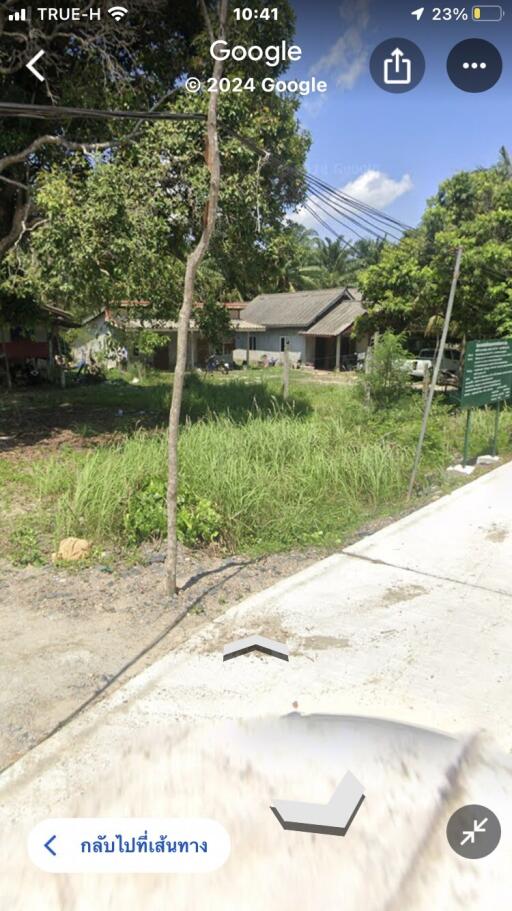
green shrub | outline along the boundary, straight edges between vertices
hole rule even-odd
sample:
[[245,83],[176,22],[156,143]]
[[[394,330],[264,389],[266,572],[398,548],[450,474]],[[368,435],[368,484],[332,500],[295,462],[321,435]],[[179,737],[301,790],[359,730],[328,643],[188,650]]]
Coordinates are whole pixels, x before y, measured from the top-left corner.
[[[144,540],[165,537],[167,529],[166,484],[162,479],[150,479],[131,495],[128,508],[124,518],[124,527],[128,541],[133,544],[137,544]],[[188,487],[182,488],[177,503],[177,527],[178,537],[181,542],[190,547],[202,544],[209,544],[216,540],[220,534],[221,518],[211,502],[207,499],[193,495]]]
[[9,540],[11,547],[11,551],[10,555],[13,563],[20,566],[37,565],[43,564],[44,560],[38,542],[38,537],[34,529],[29,526],[20,526],[11,533]]
[[403,344],[403,337],[388,331],[377,339],[369,355],[370,360],[368,371],[360,375],[359,386],[366,399],[376,406],[381,407],[389,407],[399,401],[405,394],[409,387],[407,372],[403,369],[408,356]]

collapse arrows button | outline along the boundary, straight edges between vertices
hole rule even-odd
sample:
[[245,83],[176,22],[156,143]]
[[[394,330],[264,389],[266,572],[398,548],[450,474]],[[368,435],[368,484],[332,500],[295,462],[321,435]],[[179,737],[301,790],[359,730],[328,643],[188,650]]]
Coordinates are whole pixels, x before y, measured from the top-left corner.
[[251,651],[258,650],[277,658],[287,661],[289,660],[289,651],[287,645],[264,637],[259,635],[252,636],[238,640],[224,647],[223,654],[223,660],[226,661],[247,653]]
[[345,836],[358,810],[364,799],[364,788],[351,772],[347,772],[327,805],[292,801],[276,801],[271,807],[272,811],[284,829],[296,831]]

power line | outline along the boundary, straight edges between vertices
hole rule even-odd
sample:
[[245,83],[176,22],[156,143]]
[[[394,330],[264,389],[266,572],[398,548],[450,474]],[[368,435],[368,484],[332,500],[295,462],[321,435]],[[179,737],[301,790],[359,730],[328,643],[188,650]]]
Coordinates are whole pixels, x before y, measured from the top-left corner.
[[309,206],[307,202],[304,205],[304,209],[310,213],[310,215],[328,231],[330,232],[342,243],[356,255],[358,255],[358,252],[356,248],[340,234],[337,232],[329,225]]
[[307,186],[311,195],[323,201],[332,210],[357,225],[359,229],[372,234],[379,239],[385,239],[390,234],[395,240],[399,240],[401,236],[396,234],[396,228],[389,226],[385,229],[385,237],[383,238],[383,228],[376,222],[368,219],[357,211],[347,207],[333,201],[332,196],[326,192],[318,190],[307,182]]
[[337,198],[342,202],[367,214],[378,220],[385,222],[402,230],[415,230],[412,226],[400,221],[377,209],[352,197],[340,190],[335,189],[328,184],[313,175],[308,174],[306,178]]
[[103,111],[95,109],[76,108],[72,107],[36,105],[0,102],[0,117],[25,117],[33,119],[51,120],[60,119],[92,119],[99,120],[122,119],[133,119],[143,121],[163,121],[167,120],[182,121],[191,121],[206,122],[206,115],[198,113],[162,111]]

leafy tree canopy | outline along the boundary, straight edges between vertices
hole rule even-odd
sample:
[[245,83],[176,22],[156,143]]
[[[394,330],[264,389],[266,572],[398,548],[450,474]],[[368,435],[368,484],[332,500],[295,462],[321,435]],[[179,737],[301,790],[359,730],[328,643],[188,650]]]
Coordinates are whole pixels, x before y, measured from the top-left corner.
[[[185,258],[201,232],[209,176],[204,164],[204,124],[196,121],[178,122],[167,121],[142,125],[136,138],[91,155],[69,154],[38,172],[33,194],[39,224],[10,255],[8,287],[38,298],[84,314],[123,300],[150,300],[156,314],[174,315],[181,302]],[[220,105],[222,176],[218,224],[209,255],[200,272],[198,295],[205,302],[215,294],[228,299],[251,298],[260,288],[262,280],[274,287],[280,281],[275,248],[287,232],[286,213],[300,204],[304,196],[303,165],[310,141],[297,124],[298,100],[260,91],[221,94]],[[235,38],[242,43],[269,42],[271,29],[273,43],[293,38],[294,19],[288,0],[281,0],[279,23],[241,23]],[[186,68],[205,78],[211,73],[208,35],[199,33]],[[178,90],[164,106],[175,111],[205,113],[208,100],[206,91],[194,96]],[[268,76],[268,68],[258,62],[243,67],[231,60],[225,76]],[[273,152],[270,160],[264,156],[265,149]]]
[[[42,5],[33,0],[23,5],[32,12],[29,21],[20,28],[19,23],[7,21],[11,3],[0,4],[0,100],[26,104],[56,104],[86,108],[115,109],[148,109],[166,97],[184,73],[202,64],[197,49],[203,27],[198,4],[185,0],[131,0],[129,16],[119,23],[105,14],[100,21],[41,21],[36,9]],[[125,138],[135,127],[130,121],[52,120],[5,118],[0,131],[0,256],[7,252],[37,219],[32,190],[38,174],[56,164],[65,163],[72,149],[86,145],[93,147]],[[44,50],[44,83],[39,83],[26,68],[26,62],[39,50]]]
[[456,246],[463,246],[462,268],[455,301],[452,324],[460,334],[471,338],[505,336],[512,334],[512,173],[506,157],[502,155],[502,160],[494,167],[456,174],[441,184],[435,197],[429,200],[419,228],[405,236],[400,243],[384,247],[378,266],[369,267],[361,278],[366,301],[372,301],[364,328],[427,331],[429,327],[439,324],[445,309],[453,271]]

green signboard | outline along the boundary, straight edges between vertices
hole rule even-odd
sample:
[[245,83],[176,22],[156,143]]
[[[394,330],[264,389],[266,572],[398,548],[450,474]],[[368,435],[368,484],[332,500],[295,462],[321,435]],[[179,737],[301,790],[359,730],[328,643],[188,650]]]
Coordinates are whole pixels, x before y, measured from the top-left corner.
[[512,397],[512,339],[499,339],[495,340],[472,341],[467,344],[465,353],[463,378],[460,396],[460,407],[465,408],[472,408],[501,402]]

